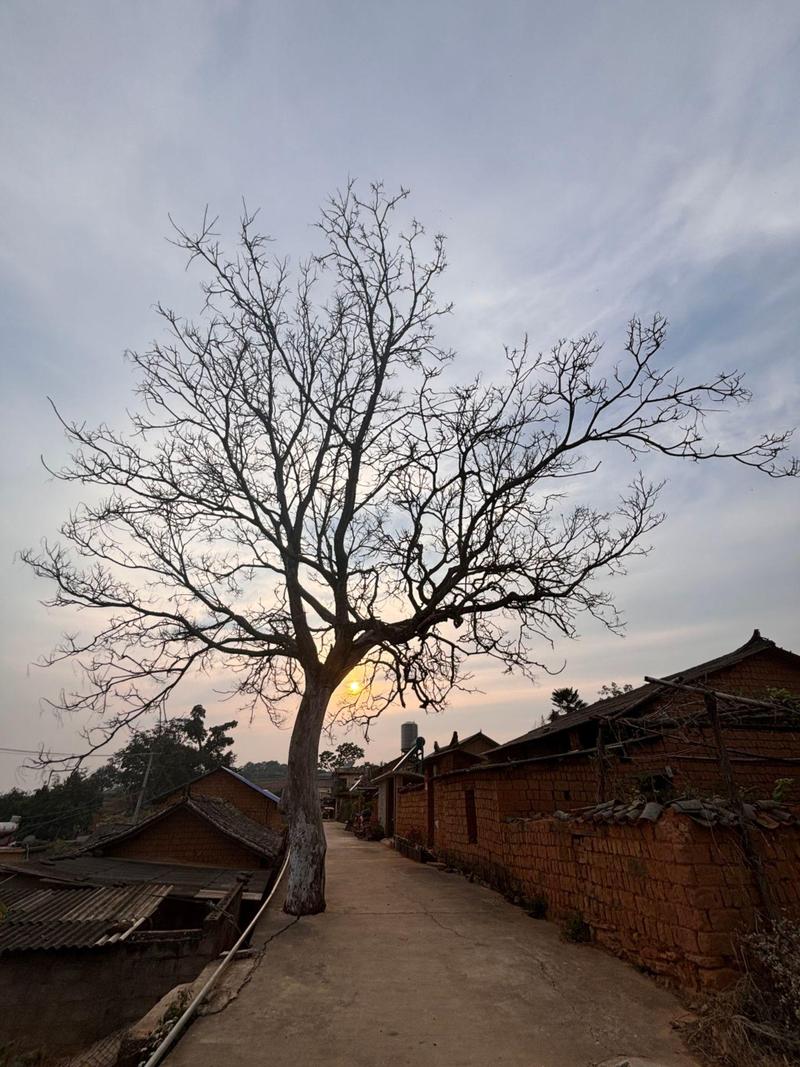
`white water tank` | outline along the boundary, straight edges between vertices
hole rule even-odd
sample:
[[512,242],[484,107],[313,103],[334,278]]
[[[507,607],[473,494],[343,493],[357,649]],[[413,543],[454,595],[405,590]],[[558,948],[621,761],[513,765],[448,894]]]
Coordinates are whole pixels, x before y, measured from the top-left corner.
[[401,752],[406,753],[415,747],[416,742],[418,735],[418,728],[416,722],[408,722],[401,725]]

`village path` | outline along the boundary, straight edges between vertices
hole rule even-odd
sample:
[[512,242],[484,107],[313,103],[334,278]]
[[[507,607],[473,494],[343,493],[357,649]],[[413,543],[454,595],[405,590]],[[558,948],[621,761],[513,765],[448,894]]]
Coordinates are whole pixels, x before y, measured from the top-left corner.
[[555,925],[533,919],[495,893],[456,875],[409,861],[379,844],[363,842],[328,823],[328,909],[325,914],[293,921],[277,909],[260,922],[253,945],[266,946],[263,958],[235,999],[222,1012],[197,1019],[167,1060],[167,1067],[384,1067],[476,1067],[489,1064],[519,1067],[585,1067],[629,1063],[631,1067],[687,1067],[692,1064],[670,1022],[681,1015],[680,1004],[651,980],[596,948],[563,942]]

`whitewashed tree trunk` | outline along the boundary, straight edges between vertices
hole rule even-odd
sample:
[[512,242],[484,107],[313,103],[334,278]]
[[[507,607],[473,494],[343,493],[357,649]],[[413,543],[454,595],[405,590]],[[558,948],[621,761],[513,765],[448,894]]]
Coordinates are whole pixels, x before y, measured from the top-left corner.
[[283,804],[289,823],[288,843],[291,850],[285,911],[294,915],[316,914],[325,910],[325,863],[326,845],[317,780],[319,741],[331,690],[314,682],[309,682],[299,708],[291,738],[288,761],[289,773]]

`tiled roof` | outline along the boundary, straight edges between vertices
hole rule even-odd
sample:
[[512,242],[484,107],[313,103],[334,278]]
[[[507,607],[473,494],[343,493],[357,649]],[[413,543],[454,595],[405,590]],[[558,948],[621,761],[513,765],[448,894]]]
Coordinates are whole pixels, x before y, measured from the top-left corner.
[[31,885],[29,879],[12,877],[10,881],[0,886],[0,901],[4,907],[0,914],[0,954],[18,950],[98,947],[126,940],[142,923],[154,913],[170,889],[170,885],[154,884],[120,887],[70,887],[46,885]]
[[491,746],[498,747],[496,742],[481,731],[479,731],[461,740],[451,741],[448,745],[433,749],[422,761],[423,764],[433,761],[444,755],[458,751],[468,744],[480,738],[482,738],[489,742]]
[[[491,750],[491,758],[511,748],[572,729],[590,721],[617,716],[639,710],[657,695],[664,692],[664,687],[653,683],[648,683],[630,691],[608,699],[597,701],[582,709],[562,715],[555,719]],[[735,665],[755,654],[771,650],[794,656],[791,652],[779,648],[774,641],[762,637],[759,631],[755,630],[747,642],[732,652],[689,668],[664,676],[665,680],[690,682],[702,680],[706,676]]]
[[279,855],[283,847],[284,839],[283,834],[260,824],[247,816],[230,803],[220,798],[204,796],[193,796],[188,799],[187,807],[204,817],[223,833],[245,845],[266,858],[274,859]]
[[254,821],[228,802],[220,798],[198,795],[189,795],[171,805],[158,810],[136,823],[112,824],[106,827],[99,827],[88,841],[78,851],[78,855],[107,847],[110,843],[136,836],[146,828],[163,819],[178,809],[183,808],[192,812],[210,823],[222,833],[242,844],[263,858],[276,859],[283,847],[283,835]]
[[[685,816],[708,828],[716,826],[729,827],[738,825],[741,815],[728,799],[715,796],[709,798],[681,797],[665,803],[661,803],[640,798],[633,802],[608,801],[570,812],[555,811],[555,817],[564,821],[611,823],[655,822],[668,810]],[[800,819],[788,809],[777,802],[770,800],[747,802],[742,805],[742,813],[746,824],[769,830],[800,824]],[[550,817],[543,812],[539,817]]]

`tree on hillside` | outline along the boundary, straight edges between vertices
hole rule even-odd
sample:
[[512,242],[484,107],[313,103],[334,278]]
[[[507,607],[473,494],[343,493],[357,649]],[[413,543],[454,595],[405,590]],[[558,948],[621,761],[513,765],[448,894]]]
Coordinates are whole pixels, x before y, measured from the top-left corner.
[[237,768],[237,773],[251,781],[258,782],[265,779],[282,776],[288,772],[288,768],[286,764],[273,760],[268,761],[248,762],[242,766]]
[[363,759],[365,754],[364,749],[352,742],[342,742],[335,751],[325,750],[319,754],[318,767],[320,771],[330,771],[341,768],[354,766],[358,761]]
[[48,783],[35,790],[28,792],[16,789],[0,795],[0,822],[9,820],[15,815],[22,816],[16,836],[19,841],[30,835],[42,841],[73,838],[77,835],[90,829],[95,815],[101,807],[103,795],[102,783],[95,775],[87,776],[77,770],[65,776],[61,782]]
[[234,754],[230,750],[234,739],[227,733],[237,725],[235,720],[207,728],[205,724],[206,710],[197,704],[187,717],[177,717],[158,724],[150,730],[135,730],[128,743],[111,758],[108,764],[93,775],[106,789],[117,789],[126,794],[132,808],[144,782],[149,761],[150,765],[143,797],[145,802],[218,766],[233,766]]
[[551,701],[552,706],[549,718],[551,722],[564,715],[570,712],[582,709],[588,706],[586,702],[581,698],[577,689],[570,687],[563,687],[552,690]]
[[75,452],[57,476],[99,489],[62,526],[63,542],[24,554],[37,573],[55,583],[54,605],[92,609],[100,620],[92,636],[67,637],[51,658],[75,657],[83,667],[86,686],[58,703],[63,710],[100,713],[106,727],[97,744],[156,707],[195,671],[225,671],[241,701],[280,720],[287,710],[294,714],[285,797],[292,854],[285,907],[293,915],[324,909],[324,836],[315,781],[322,724],[349,715],[368,723],[394,700],[436,711],[467,678],[464,661],[474,654],[528,674],[539,665],[540,646],[554,634],[572,635],[581,613],[618,625],[611,597],[598,583],[645,549],[645,536],[661,521],[656,505],[659,487],[638,473],[627,488],[598,508],[596,471],[602,456],[616,447],[637,460],[650,453],[696,461],[724,457],[774,476],[798,473],[796,461],[782,466],[788,434],[771,432],[736,448],[706,440],[704,412],[748,399],[740,374],[720,373],[692,386],[655,362],[667,331],[664,319],[630,322],[621,357],[606,361],[594,335],[559,342],[545,355],[521,347],[507,350],[497,378],[446,384],[441,373],[453,356],[436,344],[436,323],[450,308],[437,302],[434,286],[445,267],[445,243],[412,220],[398,230],[392,222],[407,193],[389,195],[379,185],[361,199],[351,185],[326,204],[318,224],[324,249],[290,274],[286,261],[273,258],[250,213],[242,219],[239,251],[226,254],[208,219],[197,234],[178,229],[177,243],[204,272],[205,310],[196,323],[160,306],[166,339],[130,357],[139,373],[141,408],[124,431],[63,420]]

